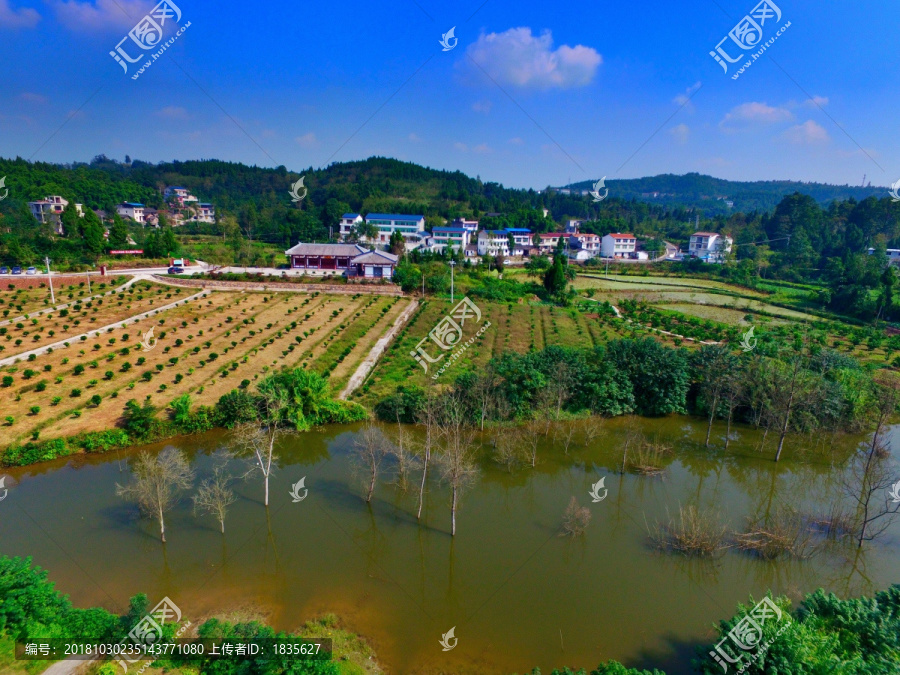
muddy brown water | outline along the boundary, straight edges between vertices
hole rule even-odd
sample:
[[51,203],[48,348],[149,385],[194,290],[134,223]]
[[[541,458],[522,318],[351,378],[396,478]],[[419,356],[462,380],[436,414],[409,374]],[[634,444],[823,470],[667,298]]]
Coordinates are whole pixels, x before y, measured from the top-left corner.
[[[717,620],[733,615],[737,603],[760,597],[768,590],[797,599],[820,586],[844,596],[868,594],[900,581],[900,522],[858,554],[854,546],[830,545],[808,560],[767,562],[730,550],[711,562],[658,553],[648,543],[648,530],[689,504],[714,512],[735,529],[751,515],[773,514],[787,505],[809,514],[826,512],[841,495],[841,467],[865,436],[791,439],[785,459],[774,464],[772,438],[763,454],[757,451],[761,435],[747,428],[736,429],[727,454],[721,448],[724,429],[715,428],[713,450],[704,449],[705,423],[683,417],[652,420],[623,418],[607,421],[605,435],[586,447],[578,435],[567,454],[550,438],[541,445],[536,468],[522,467],[511,473],[486,460],[477,484],[463,496],[455,540],[449,536],[449,497],[446,488],[430,480],[421,524],[416,522],[416,489],[404,493],[390,483],[389,465],[369,507],[348,459],[360,426],[331,427],[285,438],[279,448],[281,466],[271,480],[271,504],[266,512],[260,478],[237,483],[223,538],[212,516],[195,516],[187,497],[167,516],[168,544],[159,543],[156,526],[115,495],[115,485],[129,478],[128,461],[135,451],[66,459],[22,469],[7,469],[9,494],[0,504],[0,554],[31,556],[78,606],[100,605],[124,613],[130,596],[145,591],[153,602],[168,595],[192,621],[215,612],[243,609],[263,612],[277,629],[293,630],[306,620],[330,611],[370,641],[388,672],[521,673],[567,665],[590,668],[608,658],[633,666],[662,668],[672,675],[688,673],[695,648],[710,645]],[[618,473],[628,425],[675,448],[660,478]],[[170,444],[188,452],[199,479],[210,474],[229,435],[218,431],[146,447],[155,452]],[[574,539],[558,536],[562,515],[572,495],[592,512],[586,534]],[[607,497],[595,504],[588,494],[592,484],[606,475]],[[303,475],[309,495],[295,504],[288,492]],[[458,646],[445,653],[438,640],[453,626]],[[895,455],[900,451],[900,426],[891,430]]]

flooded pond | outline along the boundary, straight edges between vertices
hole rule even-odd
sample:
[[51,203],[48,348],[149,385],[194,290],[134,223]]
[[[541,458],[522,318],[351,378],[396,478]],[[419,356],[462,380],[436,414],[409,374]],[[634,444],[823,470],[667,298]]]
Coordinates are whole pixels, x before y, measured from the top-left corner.
[[[281,464],[271,481],[271,507],[264,508],[261,477],[237,483],[224,537],[212,516],[195,516],[187,495],[167,518],[167,545],[160,544],[156,523],[139,517],[135,506],[115,496],[116,484],[128,481],[130,452],[78,458],[4,472],[14,479],[7,499],[0,504],[0,554],[31,556],[78,606],[100,605],[124,613],[129,596],[145,591],[153,604],[167,594],[192,622],[218,611],[261,611],[277,629],[291,630],[325,611],[339,614],[347,627],[368,638],[388,672],[523,673],[538,665],[545,672],[565,664],[592,669],[600,660],[617,659],[631,666],[664,668],[670,675],[687,674],[696,644],[709,645],[716,621],[733,615],[737,603],[771,590],[795,599],[821,586],[842,596],[868,594],[900,581],[900,528],[897,523],[859,554],[853,545],[831,545],[809,559],[766,562],[732,549],[713,560],[695,560],[654,551],[647,532],[688,504],[714,513],[732,528],[741,529],[749,518],[791,507],[805,514],[825,514],[842,495],[840,468],[863,437],[816,438],[819,447],[798,451],[801,441],[793,438],[782,462],[774,464],[772,438],[764,455],[755,451],[761,436],[752,430],[738,428],[726,454],[717,428],[717,449],[704,449],[705,423],[682,417],[655,420],[609,419],[604,436],[586,445],[577,438],[567,453],[550,439],[539,448],[537,466],[508,471],[485,459],[478,482],[462,498],[456,539],[450,539],[449,490],[430,481],[421,523],[416,523],[416,488],[401,493],[384,475],[369,506],[360,480],[351,469],[349,456],[360,426],[333,427],[286,438],[280,445]],[[625,436],[635,426],[674,448],[661,477],[618,473]],[[149,446],[155,452],[170,444],[187,452],[199,479],[212,474],[216,452],[230,441],[227,432],[214,432]],[[574,538],[558,536],[563,514],[572,496],[593,515],[584,535]],[[309,495],[301,502],[291,500],[290,487],[304,476]],[[605,475],[606,498],[594,504],[588,490]],[[438,641],[454,625],[458,646],[444,653]],[[900,450],[900,430],[892,429],[894,453]]]

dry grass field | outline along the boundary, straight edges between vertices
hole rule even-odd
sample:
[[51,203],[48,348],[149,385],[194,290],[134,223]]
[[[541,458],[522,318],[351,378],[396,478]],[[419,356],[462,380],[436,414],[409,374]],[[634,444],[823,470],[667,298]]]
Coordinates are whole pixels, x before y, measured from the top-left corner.
[[[336,295],[266,292],[213,292],[204,297],[55,350],[2,368],[0,390],[5,400],[0,428],[5,444],[38,438],[43,440],[114,427],[120,419],[125,401],[146,399],[163,408],[175,397],[189,392],[197,404],[213,405],[221,395],[237,387],[248,387],[266,373],[284,366],[304,366],[330,375],[335,391],[343,386],[377,340],[411,301],[404,298],[364,295]],[[139,282],[114,299],[83,306],[77,315],[40,317],[38,329],[16,328],[3,355],[9,357],[65,336],[64,324],[76,335],[192,295],[196,291]],[[138,341],[152,325],[157,342],[146,352]],[[33,334],[40,338],[36,341],[24,341]]]

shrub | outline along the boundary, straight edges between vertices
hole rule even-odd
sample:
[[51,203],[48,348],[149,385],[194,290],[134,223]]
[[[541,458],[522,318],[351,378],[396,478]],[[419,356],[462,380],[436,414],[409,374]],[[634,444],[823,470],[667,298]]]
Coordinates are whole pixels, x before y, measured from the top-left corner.
[[82,390],[78,388],[73,388],[70,393],[71,397],[80,397],[82,393]]
[[39,392],[43,392],[46,388],[47,386],[47,382],[46,380],[42,380],[37,383],[35,387],[35,391]]
[[102,399],[100,395],[96,394],[91,397],[90,402],[90,403],[96,407],[100,404]]
[[33,406],[29,408],[32,415],[36,415],[40,413],[41,407],[39,406]]

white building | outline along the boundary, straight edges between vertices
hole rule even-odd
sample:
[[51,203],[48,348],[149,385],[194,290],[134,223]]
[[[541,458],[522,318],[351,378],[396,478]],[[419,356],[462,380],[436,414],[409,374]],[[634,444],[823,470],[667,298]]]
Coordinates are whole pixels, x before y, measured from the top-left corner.
[[506,230],[491,231],[483,230],[478,234],[477,245],[477,251],[479,256],[483,256],[487,255],[494,256],[500,255],[506,257],[510,255],[509,246],[509,237]]
[[478,230],[479,220],[472,220],[461,218],[457,218],[447,225],[450,227],[460,227],[465,229],[473,235]]
[[514,242],[514,248],[512,252],[512,256],[523,256],[524,252],[533,247],[533,234],[528,228],[507,228],[505,231],[507,235],[512,234]]
[[[32,215],[42,223],[46,223],[53,217],[59,217],[65,208],[70,202],[59,195],[51,195],[45,199],[28,203],[31,210]],[[80,217],[84,216],[82,204],[76,202],[75,207]]]
[[400,232],[404,239],[408,251],[419,247],[424,244],[428,237],[425,231],[425,218],[421,215],[387,214],[380,213],[369,213],[365,219],[367,225],[374,225],[379,232],[375,242],[384,246],[388,246],[391,235],[395,232]]
[[134,222],[143,224],[145,222],[144,213],[144,205],[139,203],[132,203],[126,202],[121,204],[117,205],[116,209],[118,214],[122,217],[131,218]]
[[361,215],[357,213],[344,213],[341,218],[339,234],[341,239],[346,239],[352,232],[357,225],[363,222],[363,219]]
[[208,203],[198,203],[196,207],[193,207],[195,211],[194,215],[189,220],[189,222],[215,223],[215,210],[212,204]]
[[636,249],[636,238],[633,234],[623,233],[611,233],[604,236],[601,240],[600,255],[605,258],[626,257],[632,257]]
[[[886,257],[890,265],[900,266],[900,249],[886,249]],[[869,248],[867,252],[869,256],[875,253],[875,248]]]
[[436,252],[443,252],[448,246],[457,249],[465,249],[469,244],[471,240],[471,234],[467,229],[460,227],[451,227],[445,226],[433,228],[431,240],[432,242],[432,250]]
[[572,247],[589,253],[591,258],[600,254],[601,248],[601,236],[589,233],[574,234],[571,240]]
[[731,252],[733,245],[733,239],[725,235],[711,232],[695,232],[690,239],[688,253],[690,256],[699,258],[706,262],[719,263],[724,262],[727,255]]

